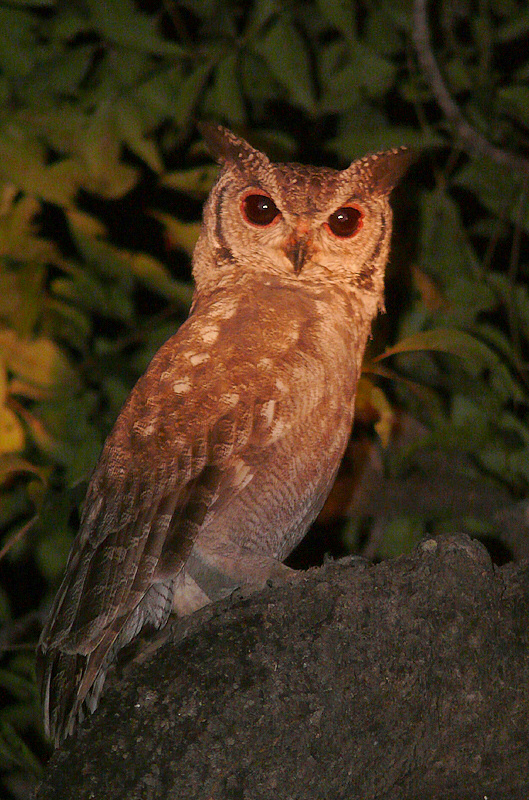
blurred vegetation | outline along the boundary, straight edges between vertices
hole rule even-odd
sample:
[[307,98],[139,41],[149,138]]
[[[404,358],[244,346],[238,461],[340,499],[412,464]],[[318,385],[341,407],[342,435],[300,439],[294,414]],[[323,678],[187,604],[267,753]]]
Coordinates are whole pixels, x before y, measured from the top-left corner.
[[[191,296],[190,256],[198,230],[201,206],[216,172],[195,131],[195,119],[213,118],[237,129],[276,158],[342,166],[365,152],[405,144],[426,152],[395,198],[397,236],[387,282],[387,316],[379,324],[369,352],[358,404],[360,425],[387,476],[407,475],[418,450],[442,450],[476,486],[499,486],[515,504],[527,497],[529,482],[528,372],[529,300],[528,290],[529,11],[524,0],[491,0],[432,3],[429,12],[430,47],[454,102],[475,136],[462,136],[419,62],[413,43],[413,8],[410,0],[306,0],[302,2],[211,0],[75,0],[0,0],[0,582],[0,767],[2,796],[25,797],[47,751],[40,725],[31,651],[61,575],[78,520],[78,508],[102,444],[129,390],[159,346],[186,316]],[[403,552],[427,532],[442,530],[450,515],[421,511],[420,501],[414,513],[395,513],[385,521],[383,534],[364,551],[381,558]],[[349,547],[361,549],[370,529],[355,514],[349,491],[335,514],[349,518],[344,534]],[[458,527],[501,537],[491,520],[470,520],[458,511]],[[417,433],[399,448],[391,444],[409,422]],[[491,143],[495,153],[482,152],[479,136]],[[501,165],[493,154],[507,154]],[[388,347],[388,358],[375,360]]]

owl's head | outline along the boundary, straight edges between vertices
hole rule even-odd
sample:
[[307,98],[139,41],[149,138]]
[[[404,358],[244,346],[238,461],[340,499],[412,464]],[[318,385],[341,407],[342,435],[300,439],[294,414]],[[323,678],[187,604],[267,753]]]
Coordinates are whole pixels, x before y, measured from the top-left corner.
[[414,157],[408,149],[401,148],[364,157],[342,171],[290,163],[274,163],[264,154],[224,127],[207,123],[200,128],[211,151],[223,166],[205,206],[202,230],[194,256],[194,276],[198,291],[209,291],[220,285],[246,275],[259,275],[265,280],[273,275],[287,281],[314,285],[333,282],[382,297],[383,273],[388,254],[392,219],[389,194]]

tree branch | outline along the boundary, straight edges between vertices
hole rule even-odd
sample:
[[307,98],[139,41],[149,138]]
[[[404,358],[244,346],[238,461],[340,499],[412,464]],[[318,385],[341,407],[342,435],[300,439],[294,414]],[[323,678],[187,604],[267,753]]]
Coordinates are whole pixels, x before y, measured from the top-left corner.
[[518,173],[525,179],[529,178],[529,160],[519,155],[495,146],[491,143],[478,131],[469,124],[450,94],[443,79],[432,50],[427,14],[427,0],[414,0],[414,21],[413,38],[419,61],[439,106],[454,129],[461,142],[462,147],[471,154],[476,153],[486,156],[496,163]]
[[241,601],[228,601],[206,609],[174,626],[172,638],[141,664],[130,665],[119,683],[109,689],[93,718],[55,756],[36,798],[128,800],[232,800],[342,799],[383,800],[483,798],[526,800],[529,757],[529,565],[494,568],[482,546],[464,536],[427,540],[411,555],[373,566],[355,558],[303,574],[295,583],[272,588]]

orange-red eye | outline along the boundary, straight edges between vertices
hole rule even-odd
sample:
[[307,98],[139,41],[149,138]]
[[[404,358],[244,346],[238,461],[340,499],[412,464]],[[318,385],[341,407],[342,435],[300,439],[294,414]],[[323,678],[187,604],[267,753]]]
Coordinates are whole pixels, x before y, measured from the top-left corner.
[[242,202],[242,209],[245,219],[252,224],[261,227],[265,227],[270,225],[279,217],[280,213],[274,202],[268,195],[257,193],[252,193],[245,196]]
[[343,238],[349,238],[355,235],[362,227],[363,215],[362,211],[353,206],[343,206],[335,211],[328,219],[327,225],[330,230],[336,237]]

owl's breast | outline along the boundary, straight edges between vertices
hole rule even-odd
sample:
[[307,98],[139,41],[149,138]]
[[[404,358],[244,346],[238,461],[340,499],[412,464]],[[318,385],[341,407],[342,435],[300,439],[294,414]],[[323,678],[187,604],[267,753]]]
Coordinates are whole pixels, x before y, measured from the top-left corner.
[[346,429],[351,423],[358,368],[357,351],[364,343],[355,322],[345,316],[341,298],[266,284],[250,287],[239,295],[220,293],[206,304],[198,304],[193,314],[158,352],[146,373],[137,384],[122,414],[120,432],[130,437],[128,447],[155,459],[207,439],[220,420],[224,429],[231,429],[235,450],[248,445],[265,458],[267,448],[294,435],[299,443],[315,448],[323,445],[323,437],[342,440]]
[[[264,287],[256,298],[247,298],[223,324],[211,353],[211,367],[215,374],[216,389],[209,383],[218,407],[227,397],[236,398],[225,427],[243,434],[244,443],[232,449],[230,459],[226,461],[223,483],[225,496],[231,499],[217,508],[205,536],[231,535],[249,544],[253,541],[277,558],[283,558],[299,541],[319,511],[332,485],[351,430],[357,374],[357,332],[351,321],[343,318],[338,303],[333,304],[326,299]],[[208,316],[208,326],[216,315]]]

